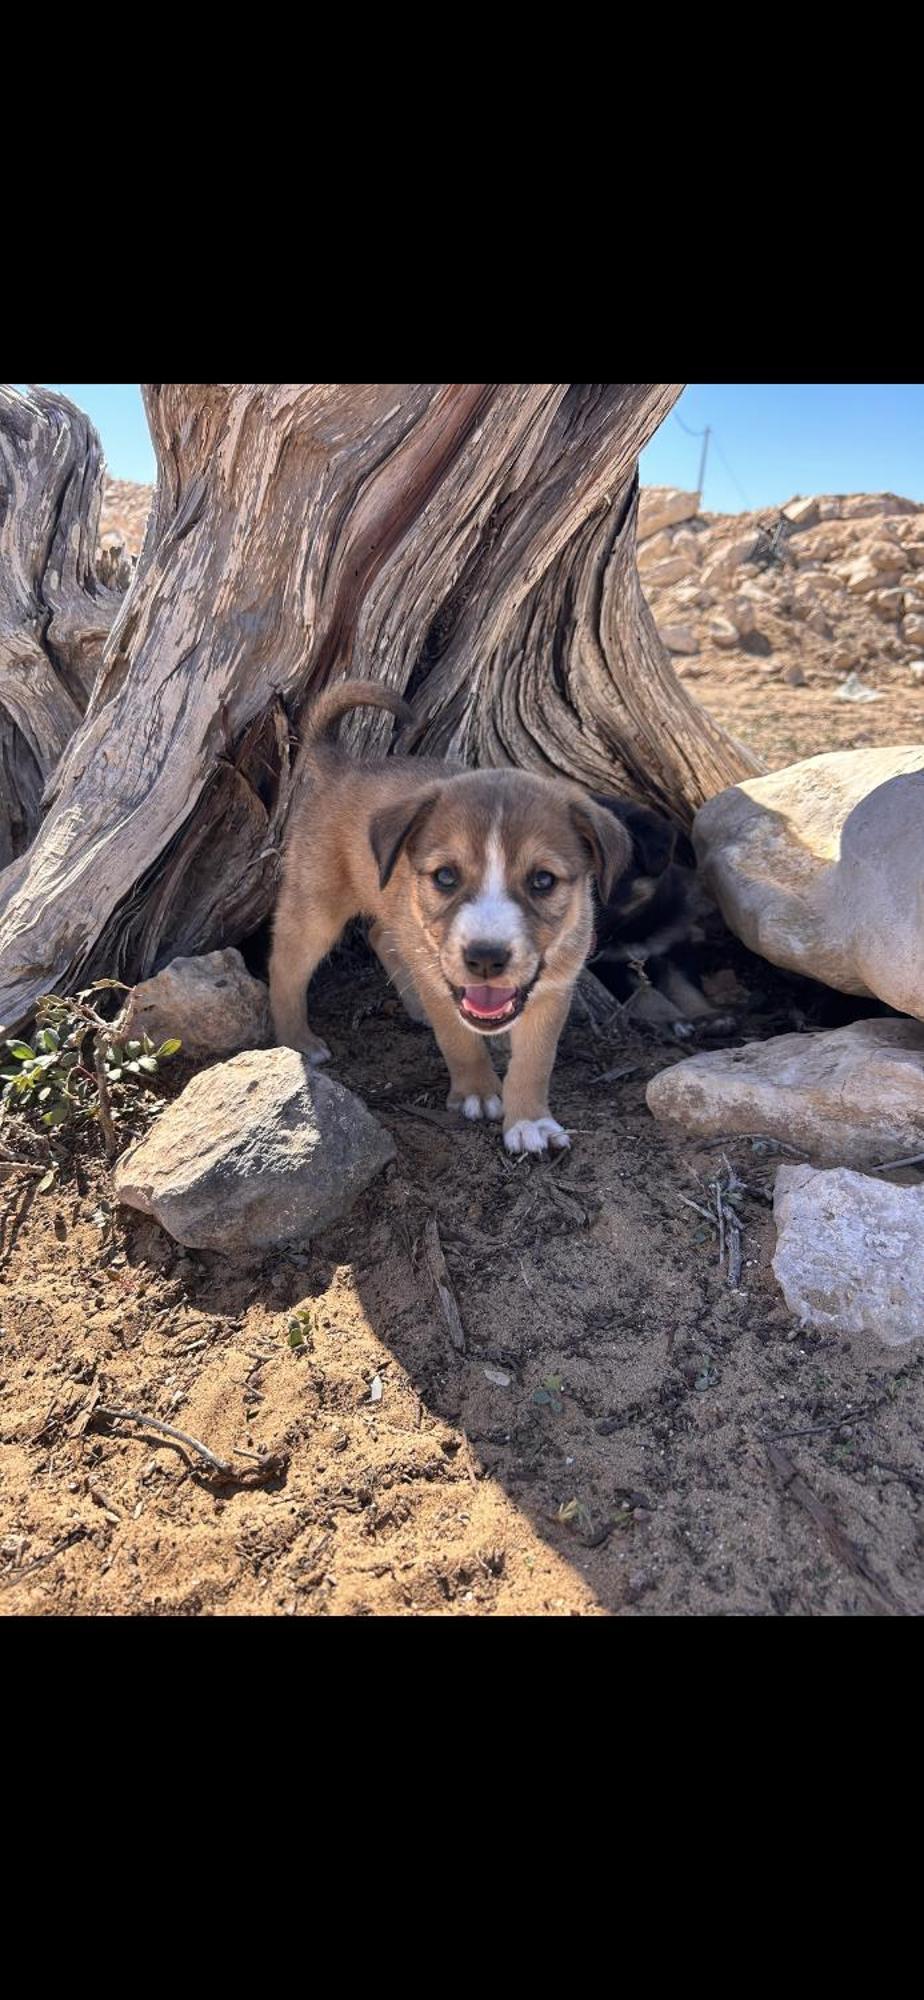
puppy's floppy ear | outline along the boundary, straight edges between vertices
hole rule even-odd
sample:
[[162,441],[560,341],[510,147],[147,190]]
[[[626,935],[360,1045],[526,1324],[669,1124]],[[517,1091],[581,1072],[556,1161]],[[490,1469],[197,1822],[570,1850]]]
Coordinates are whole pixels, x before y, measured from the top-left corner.
[[390,879],[401,853],[411,836],[419,829],[437,799],[438,793],[435,788],[424,791],[410,792],[373,815],[369,827],[369,839],[379,872],[380,887],[384,888]]
[[571,819],[575,829],[591,852],[598,891],[602,902],[608,901],[616,881],[629,865],[632,853],[631,839],[621,821],[593,798],[588,797],[583,803],[571,805]]
[[638,873],[653,878],[662,875],[673,858],[678,831],[670,821],[646,807],[610,796],[595,795],[596,802],[622,822],[631,837],[634,863]]

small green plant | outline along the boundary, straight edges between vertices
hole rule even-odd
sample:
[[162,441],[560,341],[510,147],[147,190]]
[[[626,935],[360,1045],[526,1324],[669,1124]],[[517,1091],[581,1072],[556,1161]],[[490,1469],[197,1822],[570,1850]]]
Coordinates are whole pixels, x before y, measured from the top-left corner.
[[66,1124],[80,1125],[94,1119],[100,1123],[110,1158],[119,1147],[118,1126],[135,1124],[162,1062],[181,1049],[179,1038],[165,1040],[158,1049],[147,1035],[121,1041],[90,1000],[104,991],[126,990],[118,980],[101,980],[74,996],[47,995],[38,1002],[33,1040],[5,1040],[11,1066],[1,1071],[3,1109],[17,1110],[49,1131]]
[[562,1397],[562,1385],[561,1378],[557,1376],[550,1376],[543,1379],[541,1386],[535,1389],[532,1396],[532,1400],[535,1405],[550,1407],[553,1416],[560,1416],[564,1408]]
[[288,1317],[287,1328],[288,1345],[294,1349],[313,1348],[314,1315],[308,1307],[302,1307],[297,1309]]

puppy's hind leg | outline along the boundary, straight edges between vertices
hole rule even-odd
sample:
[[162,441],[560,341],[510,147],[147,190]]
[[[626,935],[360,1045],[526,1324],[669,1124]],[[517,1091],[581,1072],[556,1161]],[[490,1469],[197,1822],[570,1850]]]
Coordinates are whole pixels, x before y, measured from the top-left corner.
[[277,1043],[305,1053],[314,1067],[330,1059],[328,1047],[310,1029],[307,1016],[306,990],[314,971],[336,942],[347,920],[342,913],[317,905],[307,910],[287,908],[284,896],[278,908],[269,968],[270,1003]]

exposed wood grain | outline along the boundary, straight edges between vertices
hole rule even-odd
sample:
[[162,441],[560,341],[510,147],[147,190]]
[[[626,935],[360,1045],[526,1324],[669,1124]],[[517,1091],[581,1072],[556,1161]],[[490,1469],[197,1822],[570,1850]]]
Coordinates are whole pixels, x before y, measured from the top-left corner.
[[99,439],[87,418],[63,397],[37,387],[26,396],[0,384],[0,868],[25,851],[41,823],[44,787],[84,712],[122,594],[103,585],[95,561],[104,464]]

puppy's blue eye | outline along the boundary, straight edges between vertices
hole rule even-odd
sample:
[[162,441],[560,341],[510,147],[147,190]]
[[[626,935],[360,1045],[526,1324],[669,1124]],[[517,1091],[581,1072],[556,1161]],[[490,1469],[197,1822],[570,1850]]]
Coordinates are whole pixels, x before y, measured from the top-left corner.
[[457,886],[458,879],[455,871],[450,866],[444,866],[434,871],[433,879],[437,887],[445,893],[451,893]]
[[541,869],[534,872],[530,879],[529,885],[531,892],[540,895],[548,894],[555,885],[556,878],[550,871]]

